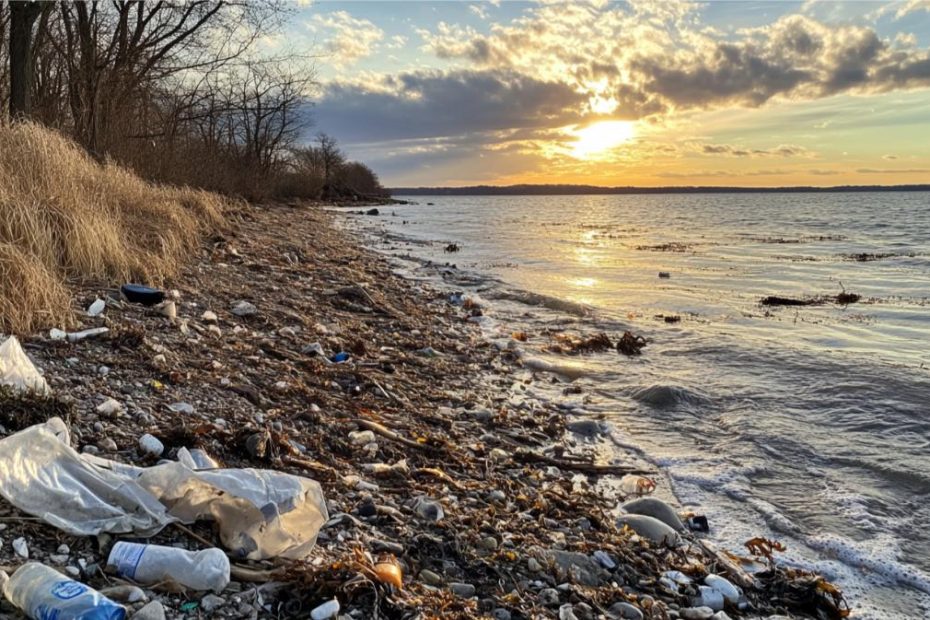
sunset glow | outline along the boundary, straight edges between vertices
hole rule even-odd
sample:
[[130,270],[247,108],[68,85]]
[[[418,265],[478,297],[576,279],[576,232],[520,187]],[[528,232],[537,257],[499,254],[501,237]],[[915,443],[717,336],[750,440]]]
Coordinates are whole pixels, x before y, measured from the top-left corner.
[[577,139],[572,150],[572,156],[581,159],[589,159],[625,143],[634,137],[634,123],[626,121],[602,121],[572,132]]

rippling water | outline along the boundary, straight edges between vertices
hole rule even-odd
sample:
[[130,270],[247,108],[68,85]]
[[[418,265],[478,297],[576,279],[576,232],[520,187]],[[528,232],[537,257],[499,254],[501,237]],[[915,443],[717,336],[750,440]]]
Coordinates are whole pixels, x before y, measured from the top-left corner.
[[[930,201],[929,193],[853,193],[849,194],[798,194],[506,197],[416,197],[417,204],[382,209],[388,217],[354,219],[356,224],[381,235],[380,249],[391,252],[404,272],[415,277],[444,277],[447,285],[483,299],[488,309],[483,325],[490,338],[502,338],[520,328],[531,334],[526,353],[552,363],[566,363],[566,357],[546,353],[542,329],[557,327],[580,333],[605,331],[615,338],[627,328],[650,340],[643,356],[632,359],[611,352],[567,359],[581,371],[582,395],[562,395],[563,386],[534,382],[529,395],[557,401],[572,415],[602,417],[610,422],[614,441],[591,449],[614,451],[659,466],[679,503],[709,515],[715,539],[737,552],[742,541],[758,533],[787,543],[785,561],[820,571],[843,586],[860,618],[930,618]],[[844,290],[862,295],[862,301],[846,306],[762,307],[763,296],[832,297]],[[454,262],[459,269],[446,273],[424,264]],[[461,245],[458,253],[443,252],[450,241]],[[668,315],[681,316],[679,323],[665,323]]]

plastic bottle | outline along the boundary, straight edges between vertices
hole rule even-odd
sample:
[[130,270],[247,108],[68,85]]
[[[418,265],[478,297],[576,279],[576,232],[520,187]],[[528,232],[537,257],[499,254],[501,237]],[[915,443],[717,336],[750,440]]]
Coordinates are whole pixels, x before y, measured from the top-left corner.
[[118,574],[144,584],[151,584],[168,581],[173,581],[192,590],[211,590],[221,592],[230,583],[230,566],[228,558],[221,549],[212,548],[194,552],[172,547],[124,542],[118,542],[113,546],[107,561],[108,566],[114,568]]
[[38,620],[72,619],[77,620],[124,620],[126,616],[126,609],[82,583],[73,580],[53,569],[37,562],[29,562],[20,567],[3,586],[3,593],[11,603],[22,610],[31,618]]

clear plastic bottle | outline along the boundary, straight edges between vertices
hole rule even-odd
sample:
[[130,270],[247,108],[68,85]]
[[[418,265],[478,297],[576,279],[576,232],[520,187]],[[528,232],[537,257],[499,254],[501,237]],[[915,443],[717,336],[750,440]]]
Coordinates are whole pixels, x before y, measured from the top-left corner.
[[10,602],[35,620],[123,620],[127,617],[125,608],[85,585],[71,579],[51,568],[37,562],[29,562],[20,567],[3,586],[3,593]]
[[107,561],[108,566],[114,568],[118,574],[143,584],[151,584],[168,581],[173,581],[192,590],[211,590],[220,593],[230,582],[230,566],[228,557],[221,549],[213,548],[194,552],[172,547],[124,542],[118,542],[113,546]]

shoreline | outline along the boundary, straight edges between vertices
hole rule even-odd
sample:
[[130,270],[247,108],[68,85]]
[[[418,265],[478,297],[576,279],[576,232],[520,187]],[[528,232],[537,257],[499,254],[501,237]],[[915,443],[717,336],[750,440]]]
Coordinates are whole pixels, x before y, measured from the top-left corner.
[[[503,395],[521,361],[486,342],[468,318],[472,310],[448,303],[446,292],[393,275],[387,257],[359,245],[356,236],[334,226],[334,215],[318,207],[267,205],[242,209],[228,232],[214,237],[172,285],[181,292],[174,321],[134,305],[110,303],[102,318],[81,317],[85,327],[108,326],[111,336],[67,345],[41,336],[23,339],[27,353],[44,372],[54,393],[71,401],[73,446],[122,462],[151,466],[136,445],[146,431],[163,441],[169,459],[177,447],[202,448],[226,466],[270,469],[312,478],[321,483],[331,516],[306,564],[243,563],[232,586],[211,602],[210,617],[307,617],[312,609],[336,596],[343,612],[392,617],[504,618],[689,617],[690,598],[707,572],[716,572],[743,586],[750,603],[747,617],[828,612],[832,601],[828,588],[811,576],[774,569],[751,576],[687,532],[678,550],[652,543],[614,524],[613,505],[597,489],[598,478],[625,472],[577,459],[565,446],[565,413],[511,407]],[[69,536],[39,521],[15,522],[16,512],[8,513],[3,538],[25,537],[34,559],[51,563],[63,539],[71,551],[61,565],[80,568],[80,578],[96,588],[114,580],[86,567],[105,563],[105,552],[118,535],[101,542]],[[150,540],[198,548],[218,541],[209,523],[186,529],[169,527]],[[205,596],[163,595],[146,589],[147,597],[160,600],[169,619],[206,611]],[[376,565],[397,562],[403,573],[401,590],[377,579]],[[660,580],[668,569],[690,574],[694,583],[674,593]],[[303,351],[317,341],[327,354],[349,352],[348,362],[329,365]],[[75,307],[83,308],[115,284],[78,288]],[[105,397],[122,402],[123,412],[110,418],[95,411]],[[229,311],[239,299],[255,304],[257,313],[240,318]],[[179,401],[193,404],[193,414],[175,413],[166,407]],[[10,569],[21,561],[4,548],[0,562]],[[205,310],[219,315],[215,322],[202,319]]]

